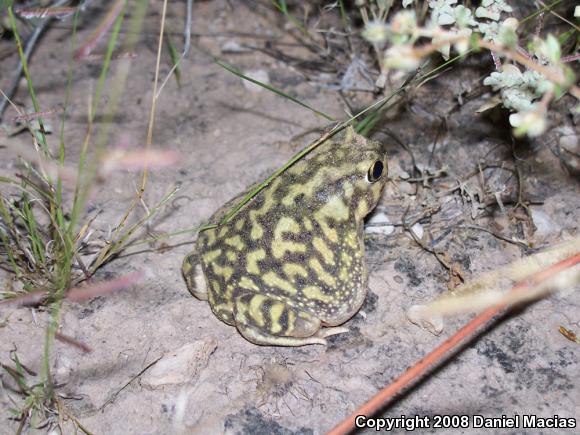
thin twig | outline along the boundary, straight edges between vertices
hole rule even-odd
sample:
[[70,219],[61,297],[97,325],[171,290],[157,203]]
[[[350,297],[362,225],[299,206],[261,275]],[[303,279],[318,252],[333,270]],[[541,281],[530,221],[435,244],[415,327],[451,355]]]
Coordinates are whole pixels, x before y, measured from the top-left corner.
[[133,381],[141,376],[145,372],[159,361],[163,356],[162,354],[146,366],[138,373],[130,379],[120,388],[109,396],[109,397],[98,409],[98,411],[102,411],[107,405],[111,404],[122,391],[130,385]]
[[464,228],[476,230],[480,231],[485,232],[499,239],[516,245],[526,250],[526,251],[530,249],[530,246],[525,243],[521,241],[494,231],[488,228],[483,227],[475,225],[463,225],[458,228]]
[[451,277],[456,276],[463,282],[464,278],[460,272],[445,260],[442,255],[433,248],[426,245],[417,235],[412,228],[415,224],[425,217],[430,216],[440,211],[440,205],[438,204],[436,208],[430,207],[425,210],[417,217],[413,221],[409,223],[406,222],[406,217],[409,210],[408,206],[402,217],[402,225],[405,231],[407,231],[412,237],[415,242],[424,250],[434,255],[435,257],[443,267],[449,271]]

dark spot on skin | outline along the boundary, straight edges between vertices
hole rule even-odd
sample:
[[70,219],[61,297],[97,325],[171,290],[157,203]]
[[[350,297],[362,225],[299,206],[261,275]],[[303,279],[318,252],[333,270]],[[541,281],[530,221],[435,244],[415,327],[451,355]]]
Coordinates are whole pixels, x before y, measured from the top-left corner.
[[323,204],[326,204],[328,201],[328,193],[325,189],[317,192],[316,192],[315,196],[318,201]]
[[271,329],[272,324],[272,320],[270,315],[270,311],[272,307],[273,303],[273,301],[268,299],[262,303],[261,308],[262,315],[266,322],[267,329]]
[[297,276],[295,281],[297,287],[302,288],[306,287],[307,283],[305,279],[301,276]]
[[282,328],[281,333],[286,332],[288,329],[288,316],[289,312],[287,308],[285,307],[278,321]]

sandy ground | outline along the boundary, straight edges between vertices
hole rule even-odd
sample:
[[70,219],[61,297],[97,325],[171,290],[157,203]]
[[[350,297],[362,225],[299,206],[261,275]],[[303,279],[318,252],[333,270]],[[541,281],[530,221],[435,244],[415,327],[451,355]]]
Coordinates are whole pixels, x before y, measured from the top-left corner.
[[[375,138],[389,143],[390,181],[376,212],[395,226],[367,227],[367,258],[370,270],[369,294],[362,311],[347,323],[352,332],[331,339],[328,347],[279,348],[254,346],[213,316],[208,305],[191,297],[180,275],[181,258],[192,248],[193,235],[150,246],[139,252],[116,259],[98,272],[94,281],[114,278],[140,269],[146,277],[130,289],[83,303],[65,303],[61,331],[93,349],[88,355],[62,343],[55,344],[53,368],[61,400],[89,431],[98,434],[224,433],[259,434],[323,433],[466,322],[467,316],[447,321],[439,337],[407,321],[405,310],[448,290],[449,274],[433,256],[419,247],[400,226],[403,217],[411,221],[433,206],[442,205],[437,212],[426,214],[415,229],[469,279],[525,256],[526,250],[472,226],[532,242],[536,248],[551,245],[577,235],[580,212],[579,184],[556,155],[561,141],[578,141],[578,120],[570,116],[571,98],[565,97],[554,105],[551,130],[542,138],[513,144],[503,118],[475,112],[491,96],[480,84],[480,62],[474,59],[422,87],[379,128]],[[181,89],[170,79],[160,99],[154,136],[154,145],[180,153],[179,164],[153,173],[145,197],[149,207],[178,184],[182,190],[148,229],[151,235],[200,225],[224,202],[250,184],[267,177],[316,134],[291,142],[292,137],[329,124],[318,116],[267,91],[249,90],[242,81],[214,64],[210,54],[220,55],[241,69],[266,71],[272,85],[337,117],[344,117],[345,104],[337,92],[322,84],[332,81],[331,73],[308,72],[258,51],[221,53],[225,43],[263,46],[262,36],[289,43],[282,19],[260,7],[217,1],[195,3],[192,53],[183,63]],[[389,408],[384,416],[482,415],[496,417],[527,414],[580,418],[580,346],[559,334],[559,326],[580,330],[580,295],[573,287],[511,314],[468,345],[449,362]],[[111,125],[111,148],[120,143],[137,148],[145,141],[154,70],[159,7],[154,5],[149,12],[118,115]],[[1,308],[0,313],[0,362],[9,363],[9,351],[15,347],[24,365],[39,371],[47,313],[29,308]],[[68,31],[66,22],[53,26],[36,52],[31,70],[42,107],[62,107],[66,79]],[[106,237],[125,210],[139,184],[137,174],[121,170],[105,181],[91,199],[89,216],[95,216],[93,238]],[[87,102],[99,76],[98,64],[77,63],[66,125],[67,161],[74,166],[85,131]],[[536,231],[523,211],[506,200],[504,213],[493,200],[493,192],[517,193],[518,178],[502,168],[490,168],[464,181],[466,189],[488,205],[478,208],[458,191],[447,193],[483,159],[519,169],[525,200],[530,201]],[[17,149],[30,147],[29,137],[1,137],[0,174],[15,174]],[[405,181],[413,172],[411,155],[385,133],[394,132],[411,149],[418,165],[433,170],[446,169],[445,175],[425,184]],[[19,423],[8,419],[14,392],[0,390],[0,433],[13,433]],[[167,28],[178,45],[184,7],[171,2]],[[0,86],[4,86],[17,58],[13,55],[0,63]],[[370,93],[348,93],[355,108],[373,102]],[[313,60],[319,59],[303,49],[287,46],[286,52]],[[93,30],[87,21],[78,33],[81,40]],[[458,432],[490,433],[473,427]],[[162,76],[169,70],[167,55],[162,65]],[[23,82],[18,101],[26,104]],[[59,139],[53,134],[49,142],[56,148]],[[505,433],[532,433],[520,429]],[[63,426],[72,434],[69,421]]]

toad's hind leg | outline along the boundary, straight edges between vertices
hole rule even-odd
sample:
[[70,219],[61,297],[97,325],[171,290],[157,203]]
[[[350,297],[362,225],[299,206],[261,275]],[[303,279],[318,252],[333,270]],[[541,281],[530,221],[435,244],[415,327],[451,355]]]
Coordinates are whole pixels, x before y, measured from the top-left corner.
[[201,300],[208,300],[208,295],[207,284],[203,272],[199,256],[197,252],[193,251],[185,257],[182,266],[182,273],[188,288],[192,295]]
[[321,328],[321,320],[310,314],[290,306],[283,302],[265,295],[253,293],[243,293],[235,298],[234,307],[234,318],[237,329],[246,339],[256,344],[265,345],[292,346],[300,346],[312,344],[327,344],[325,337],[349,331],[345,328]]

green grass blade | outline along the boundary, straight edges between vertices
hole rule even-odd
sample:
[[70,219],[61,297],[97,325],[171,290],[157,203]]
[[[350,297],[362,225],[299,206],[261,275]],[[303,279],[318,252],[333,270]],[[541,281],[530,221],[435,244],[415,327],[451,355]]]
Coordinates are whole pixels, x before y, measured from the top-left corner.
[[340,14],[343,25],[343,26],[346,30],[349,26],[348,25],[348,19],[345,6],[344,4],[344,0],[339,0],[339,6]]
[[22,199],[23,203],[23,217],[32,247],[34,256],[38,263],[37,266],[42,267],[45,265],[46,261],[44,254],[44,244],[38,230],[38,225],[35,217],[32,211],[31,205],[27,195],[24,195]]
[[[35,112],[39,113],[41,111],[34,89],[26,58],[16,24],[16,20],[13,12],[12,5],[7,8],[10,23],[16,42],[20,60],[22,64],[23,72],[26,80],[29,93]],[[47,144],[42,120],[39,116],[38,121],[40,128],[40,134],[37,135],[43,151],[47,157],[51,157]]]
[[147,238],[143,239],[138,239],[127,244],[125,248],[138,246],[140,245],[154,243],[181,235],[187,234],[196,233],[210,229],[216,228],[218,226],[215,224],[204,224],[206,225],[197,226],[168,233],[162,234]]
[[180,89],[181,85],[181,71],[179,66],[180,62],[180,56],[177,51],[170,37],[169,33],[165,30],[165,41],[169,54],[172,66],[173,73],[175,77],[177,85]]
[[334,118],[318,110],[274,87],[270,85],[263,83],[243,74],[242,72],[235,68],[227,64],[218,58],[214,57],[214,62],[223,68],[235,75],[243,79],[262,87],[295,103],[301,106],[310,110],[316,114],[325,118],[330,121],[335,121]]
[[1,217],[3,221],[6,232],[5,233],[4,228],[0,227],[0,237],[10,264],[14,273],[15,273],[17,279],[22,279],[22,272],[16,261],[16,255],[9,240],[8,235],[8,231],[15,235],[15,228],[14,223],[10,214],[5,204],[6,200],[3,195],[0,194],[0,211]]
[[285,0],[271,0],[271,3],[292,23],[306,36],[310,36],[308,31],[302,23],[289,13]]

